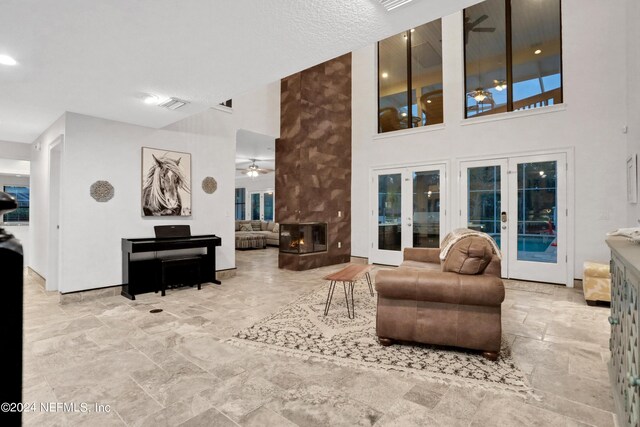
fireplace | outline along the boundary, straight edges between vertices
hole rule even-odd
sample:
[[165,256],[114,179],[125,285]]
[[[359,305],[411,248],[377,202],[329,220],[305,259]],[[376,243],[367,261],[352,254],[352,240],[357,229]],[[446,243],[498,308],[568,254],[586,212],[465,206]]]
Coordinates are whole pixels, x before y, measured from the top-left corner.
[[312,223],[280,224],[280,230],[279,247],[281,253],[287,253],[301,255],[327,251],[327,223],[314,222]]

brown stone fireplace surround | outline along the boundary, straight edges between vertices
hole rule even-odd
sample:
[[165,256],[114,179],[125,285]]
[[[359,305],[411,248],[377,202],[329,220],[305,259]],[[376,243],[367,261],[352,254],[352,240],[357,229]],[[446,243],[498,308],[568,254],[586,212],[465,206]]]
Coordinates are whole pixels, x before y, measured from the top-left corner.
[[303,254],[279,252],[279,267],[298,271],[350,261],[351,245],[351,54],[349,53],[290,76],[281,81],[281,136],[276,142],[275,192],[276,196],[276,221],[281,224],[312,223],[327,223],[327,251]]

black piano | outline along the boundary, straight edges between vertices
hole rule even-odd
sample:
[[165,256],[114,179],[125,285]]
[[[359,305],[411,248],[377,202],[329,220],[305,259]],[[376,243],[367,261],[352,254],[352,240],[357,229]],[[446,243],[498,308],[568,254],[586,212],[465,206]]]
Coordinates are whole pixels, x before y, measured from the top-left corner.
[[[148,292],[161,292],[165,295],[165,289],[176,286],[197,285],[199,290],[202,283],[209,283],[222,284],[215,276],[216,266],[215,247],[221,246],[221,238],[215,235],[197,235],[191,236],[187,226],[157,226],[155,238],[146,238],[122,239],[122,272],[123,288],[120,294],[135,301],[135,295]],[[161,252],[196,248],[206,248],[206,254],[163,255]],[[136,260],[131,254],[149,253],[154,256]]]

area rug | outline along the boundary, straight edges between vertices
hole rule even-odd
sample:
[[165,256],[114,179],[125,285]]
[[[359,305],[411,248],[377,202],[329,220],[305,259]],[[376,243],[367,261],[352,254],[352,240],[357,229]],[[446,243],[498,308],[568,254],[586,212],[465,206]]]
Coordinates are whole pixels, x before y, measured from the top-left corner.
[[383,348],[377,341],[375,330],[376,296],[370,296],[366,283],[358,283],[354,292],[355,304],[355,319],[348,319],[343,289],[337,285],[328,316],[323,315],[328,286],[306,295],[248,328],[238,332],[226,342],[239,346],[246,346],[307,359],[329,361],[337,364],[367,369],[399,372],[410,376],[452,384],[484,388],[493,391],[506,391],[526,395],[531,394],[531,390],[523,373],[516,365],[511,357],[509,345],[503,340],[500,358],[497,362],[488,361],[476,352],[424,345],[398,344]]
[[523,281],[508,279],[503,279],[504,285],[507,290],[513,290],[531,292],[552,295],[554,291],[558,286],[553,284],[532,282]]

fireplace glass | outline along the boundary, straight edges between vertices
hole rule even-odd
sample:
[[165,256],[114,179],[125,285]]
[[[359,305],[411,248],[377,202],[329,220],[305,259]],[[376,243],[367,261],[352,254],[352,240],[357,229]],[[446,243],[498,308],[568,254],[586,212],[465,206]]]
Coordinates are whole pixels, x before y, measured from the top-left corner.
[[296,224],[280,224],[280,252],[296,254],[307,254],[319,252],[323,252],[327,250],[327,223],[298,223]]

